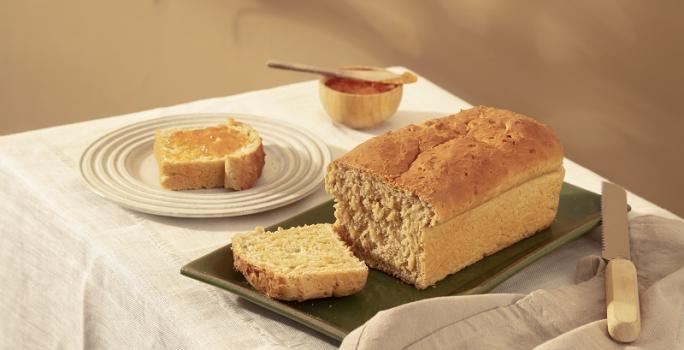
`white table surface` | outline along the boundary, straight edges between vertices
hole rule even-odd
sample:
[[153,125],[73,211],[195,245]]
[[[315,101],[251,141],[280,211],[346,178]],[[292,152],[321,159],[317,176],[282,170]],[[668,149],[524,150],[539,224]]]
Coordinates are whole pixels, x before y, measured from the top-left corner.
[[[379,130],[360,132],[332,123],[319,105],[316,80],[226,97],[209,99],[170,107],[0,137],[0,236],[0,348],[71,348],[76,347],[99,348],[231,348],[240,349],[273,348],[331,348],[337,344],[291,321],[239,299],[232,294],[179,275],[182,265],[228,243],[232,233],[276,223],[329,199],[322,189],[292,205],[264,213],[234,218],[210,219],[185,219],[158,217],[123,209],[90,192],[81,181],[78,168],[79,157],[87,145],[103,134],[134,122],[167,115],[200,112],[229,112],[259,115],[285,120],[315,133],[325,140],[335,157],[370,137],[396,127],[459,111],[470,105],[421,77],[418,83],[406,87],[399,113]],[[598,236],[595,231],[542,258],[496,288],[494,292],[524,293],[535,289],[573,283],[576,260],[584,255],[600,253]],[[584,167],[565,159],[566,181],[598,193],[602,178]],[[630,192],[628,200],[634,211],[629,215],[654,214],[669,217],[677,217]]]

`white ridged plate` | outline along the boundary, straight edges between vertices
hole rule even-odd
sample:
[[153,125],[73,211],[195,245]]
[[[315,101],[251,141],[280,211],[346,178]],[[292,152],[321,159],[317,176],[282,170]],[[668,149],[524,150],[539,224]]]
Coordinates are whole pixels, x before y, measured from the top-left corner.
[[[331,154],[324,142],[308,132],[283,122],[266,118],[241,114],[190,114],[158,118],[133,124],[106,134],[91,144],[81,156],[80,167],[82,178],[94,192],[126,208],[158,215],[178,217],[224,217],[245,215],[270,210],[296,201],[310,194],[319,187],[323,179],[325,166],[330,162]],[[154,133],[156,129],[171,128],[187,128],[209,126],[224,123],[230,116],[255,128],[262,138],[266,155],[266,161],[262,175],[253,188],[241,191],[234,191],[217,188],[204,190],[174,191],[163,189],[159,185],[157,165],[153,153]]]

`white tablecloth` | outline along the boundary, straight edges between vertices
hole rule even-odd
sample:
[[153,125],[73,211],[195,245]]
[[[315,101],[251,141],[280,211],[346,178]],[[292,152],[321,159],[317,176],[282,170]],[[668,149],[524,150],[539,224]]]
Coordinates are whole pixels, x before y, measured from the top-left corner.
[[[159,217],[123,209],[97,196],[85,187],[79,176],[78,160],[85,147],[102,134],[134,122],[161,116],[195,112],[229,112],[259,115],[285,120],[323,137],[335,157],[367,138],[389,129],[457,111],[470,105],[421,77],[418,83],[406,87],[399,113],[380,130],[361,132],[334,124],[327,118],[318,101],[317,83],[312,81],[227,97],[210,99],[126,115],[0,137],[0,284],[0,348],[224,348],[245,349],[268,348],[331,348],[337,344],[293,322],[244,301],[231,294],[180,275],[179,270],[182,265],[228,243],[232,233],[273,224],[324,201],[328,198],[322,189],[297,203],[269,212],[237,218],[211,219],[183,219]],[[596,234],[592,233],[569,244],[532,265],[498,287],[495,292],[525,293],[538,288],[572,283],[577,258],[600,250]],[[566,181],[597,192],[602,178],[572,161],[566,160]],[[651,213],[669,217],[674,215],[630,193],[629,200],[635,214]]]

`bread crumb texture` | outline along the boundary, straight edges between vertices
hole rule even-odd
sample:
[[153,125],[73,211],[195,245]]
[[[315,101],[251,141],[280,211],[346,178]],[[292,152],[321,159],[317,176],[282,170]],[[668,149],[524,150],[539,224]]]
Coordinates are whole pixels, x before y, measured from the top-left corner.
[[368,269],[339,238],[330,224],[319,224],[285,229],[281,229],[271,232],[258,228],[253,232],[234,235],[231,247],[233,252],[235,269],[242,273],[250,284],[272,298],[284,300],[303,300],[335,296],[343,296],[355,293],[362,289],[367,279]]

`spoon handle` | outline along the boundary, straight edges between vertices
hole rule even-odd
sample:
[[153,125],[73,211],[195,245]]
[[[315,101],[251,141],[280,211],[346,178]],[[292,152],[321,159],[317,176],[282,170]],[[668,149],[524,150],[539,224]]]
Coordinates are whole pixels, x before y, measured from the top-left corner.
[[320,74],[328,76],[339,76],[340,74],[339,70],[334,69],[318,67],[310,65],[290,63],[286,62],[270,60],[267,62],[267,66],[273,68],[295,71]]

